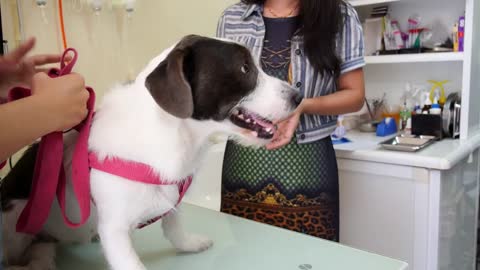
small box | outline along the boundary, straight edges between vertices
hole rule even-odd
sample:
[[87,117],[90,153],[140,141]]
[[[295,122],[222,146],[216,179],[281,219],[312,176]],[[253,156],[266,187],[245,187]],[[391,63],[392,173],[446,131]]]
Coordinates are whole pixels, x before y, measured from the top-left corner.
[[441,115],[419,114],[415,114],[417,115],[412,115],[412,134],[419,136],[434,136],[439,140],[444,138],[443,127],[443,123]]

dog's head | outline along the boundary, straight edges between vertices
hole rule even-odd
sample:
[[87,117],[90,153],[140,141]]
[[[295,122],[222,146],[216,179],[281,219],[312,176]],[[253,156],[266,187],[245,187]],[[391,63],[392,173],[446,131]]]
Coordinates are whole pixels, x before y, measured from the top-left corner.
[[180,41],[167,56],[145,79],[145,85],[158,105],[166,111],[176,117],[185,119],[190,118],[197,120],[212,120],[225,124],[229,132],[245,144],[263,144],[267,142],[273,137],[274,129],[272,122],[284,119],[292,113],[302,100],[302,96],[288,84],[280,80],[266,75],[255,63],[248,49],[243,46],[233,42],[196,36],[187,36]]

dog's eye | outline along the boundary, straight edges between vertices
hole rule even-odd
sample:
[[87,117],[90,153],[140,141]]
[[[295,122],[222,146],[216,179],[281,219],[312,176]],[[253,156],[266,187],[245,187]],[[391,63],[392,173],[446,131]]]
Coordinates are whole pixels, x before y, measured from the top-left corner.
[[244,64],[241,68],[241,72],[245,74],[248,74],[250,71],[250,69],[248,65],[246,64]]

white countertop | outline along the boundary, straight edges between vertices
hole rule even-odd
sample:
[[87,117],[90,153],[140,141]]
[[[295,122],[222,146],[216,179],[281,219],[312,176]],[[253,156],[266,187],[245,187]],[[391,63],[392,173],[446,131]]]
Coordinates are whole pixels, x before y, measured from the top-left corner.
[[409,153],[386,150],[382,149],[379,143],[392,137],[376,137],[374,133],[364,133],[357,131],[348,131],[345,137],[351,140],[351,143],[342,144],[334,146],[338,157],[342,159],[348,159],[409,166],[440,170],[449,170],[462,160],[468,157],[475,150],[480,147],[480,131],[475,133],[467,139],[463,140],[444,139],[429,146],[415,153]]

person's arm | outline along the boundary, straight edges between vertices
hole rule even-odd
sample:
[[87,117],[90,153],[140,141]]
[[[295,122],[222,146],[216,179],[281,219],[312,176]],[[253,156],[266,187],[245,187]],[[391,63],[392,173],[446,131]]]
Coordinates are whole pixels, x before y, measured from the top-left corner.
[[53,131],[62,131],[76,125],[82,121],[87,114],[86,103],[88,99],[89,95],[85,88],[83,78],[77,74],[72,74],[54,79],[50,78],[44,73],[39,73],[34,76],[32,86],[32,96],[0,106],[0,161],[5,160],[23,147],[31,143],[38,138]]
[[0,133],[0,160],[5,160],[23,147],[31,143],[38,138],[46,134],[55,129],[49,121],[50,116],[46,104],[36,97],[32,96],[18,101],[5,104],[0,106]]
[[219,20],[218,20],[216,32],[216,37],[219,38],[225,38],[225,15],[223,12],[222,14]]
[[363,106],[365,93],[363,69],[356,69],[340,76],[338,83],[339,90],[332,94],[315,98],[308,99],[304,99],[299,109],[299,113],[321,115],[337,115],[344,114],[360,110]]
[[[0,98],[5,99],[9,91],[12,87],[19,86],[31,87],[32,78],[36,73],[46,71],[40,67],[47,64],[55,64],[61,62],[61,55],[57,54],[50,54],[36,55],[29,57],[25,56],[33,49],[36,41],[32,38],[19,45],[16,49],[5,55],[0,57]],[[66,60],[70,60],[70,57],[66,56]]]
[[364,47],[363,32],[360,21],[356,12],[352,7],[347,7],[345,14],[346,18],[343,31],[344,36],[340,41],[338,45],[338,54],[341,61],[340,68],[341,72],[337,82],[337,91],[329,95],[312,98],[304,99],[299,107],[291,117],[277,124],[278,128],[271,143],[267,145],[266,149],[277,149],[289,143],[294,135],[299,123],[301,114],[330,115],[336,115],[354,112],[360,110],[364,103],[365,92],[363,68],[365,64],[364,57]]
[[304,99],[295,112],[287,119],[277,124],[278,128],[272,141],[266,148],[271,150],[280,148],[289,143],[294,135],[302,114],[331,115],[347,113],[360,110],[364,103],[364,99],[365,91],[364,86],[363,69],[357,69],[341,75],[338,81],[339,90],[332,94],[308,99]]
[[86,103],[89,95],[85,88],[83,78],[77,74],[72,74],[54,79],[48,77],[39,66],[61,62],[61,55],[38,55],[25,57],[33,48],[35,44],[35,39],[31,38],[11,52],[0,57],[0,99],[5,99],[10,88],[17,86],[24,86],[32,88],[32,96],[24,99],[6,104],[0,106],[0,163],[10,156],[39,137],[54,131],[60,131],[73,127],[82,121],[87,114]]

